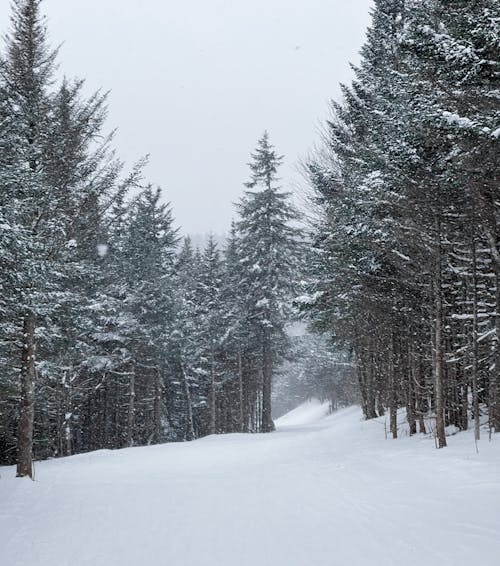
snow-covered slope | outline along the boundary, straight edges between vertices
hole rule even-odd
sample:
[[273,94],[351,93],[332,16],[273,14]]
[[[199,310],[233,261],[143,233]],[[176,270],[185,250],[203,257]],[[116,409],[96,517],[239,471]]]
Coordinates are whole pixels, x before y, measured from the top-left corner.
[[449,448],[438,452],[429,438],[384,439],[383,426],[379,421],[363,422],[358,408],[345,409],[328,418],[319,403],[311,403],[280,420],[276,434],[211,437],[191,443],[99,452],[37,464],[35,482],[14,479],[14,468],[0,468],[0,564],[7,566],[361,566],[498,566],[500,562],[500,444],[482,440],[477,455],[472,437],[467,433],[449,438]]
[[285,415],[279,418],[276,423],[278,429],[282,430],[290,426],[295,427],[303,425],[308,425],[318,421],[327,416],[329,412],[329,403],[322,403],[318,400],[312,399],[307,402],[294,409]]

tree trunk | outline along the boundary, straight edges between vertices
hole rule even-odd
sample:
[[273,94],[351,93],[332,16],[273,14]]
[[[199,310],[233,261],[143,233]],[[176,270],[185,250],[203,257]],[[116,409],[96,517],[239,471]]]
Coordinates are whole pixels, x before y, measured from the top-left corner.
[[441,230],[440,219],[437,217],[436,222],[438,244],[436,251],[434,280],[435,316],[435,334],[434,338],[435,356],[434,362],[435,366],[435,398],[436,420],[436,431],[438,448],[442,448],[447,446],[445,433],[444,406],[444,359],[443,336],[443,302],[442,279],[442,261]]
[[[423,368],[421,359],[414,359],[414,373],[415,379],[414,383],[416,395],[416,409],[418,417],[419,433],[426,434],[427,432],[425,424],[425,415],[427,414],[428,408],[427,388],[425,370]],[[420,357],[422,353],[421,352],[415,353]]]
[[377,369],[374,357],[373,346],[371,341],[369,346],[370,350],[368,353],[369,366],[366,370],[366,376],[367,380],[366,389],[367,417],[369,419],[378,417],[376,410],[376,396],[375,391],[376,373]]
[[397,385],[395,361],[394,338],[392,334],[389,339],[390,340],[389,347],[389,369],[390,385],[389,398],[390,420],[390,428],[393,438],[396,439],[398,435],[397,414],[398,403],[397,402]]
[[214,345],[212,342],[211,346],[210,357],[210,393],[209,398],[210,414],[209,433],[213,435],[217,433],[216,426],[216,385],[215,366],[215,362]]
[[366,420],[370,419],[368,412],[368,407],[366,387],[364,376],[363,365],[359,355],[356,366],[356,372],[358,380],[358,384],[361,397],[362,409]]
[[359,345],[357,359],[357,371],[358,381],[362,402],[362,407],[364,415],[367,420],[377,417],[376,406],[376,399],[374,387],[375,378],[374,377],[374,373],[376,370],[374,358],[370,355],[371,349],[371,345],[365,346],[358,341]]
[[239,428],[240,432],[246,432],[247,428],[245,422],[244,394],[243,371],[243,367],[241,350],[238,350],[238,376],[239,398]]
[[129,397],[128,401],[127,422],[127,446],[131,447],[134,446],[134,439],[135,417],[135,395],[136,397],[135,388],[135,367],[129,377]]
[[66,373],[64,382],[65,404],[64,432],[65,440],[65,453],[67,457],[73,454],[73,445],[72,441],[73,437],[72,426],[73,417],[72,396],[72,384],[73,378],[72,367]]
[[408,358],[407,365],[405,369],[406,375],[407,416],[409,427],[410,435],[417,434],[416,411],[415,379],[415,369],[413,349],[413,345],[410,338],[408,350]]
[[261,432],[272,432],[275,428],[272,418],[271,396],[272,374],[272,351],[270,330],[266,328],[263,333],[263,364],[262,405],[262,415]]
[[181,371],[181,375],[185,396],[186,401],[187,421],[186,440],[191,441],[195,439],[194,420],[193,415],[191,394],[189,385],[187,377],[182,362],[180,367]]
[[473,279],[472,283],[473,301],[473,308],[472,357],[472,403],[474,423],[474,435],[476,440],[480,440],[480,417],[479,408],[478,385],[478,305],[477,276],[477,260],[475,236],[473,236],[472,243],[472,261]]
[[35,332],[36,318],[34,312],[28,311],[24,317],[23,326],[23,346],[21,363],[20,404],[20,416],[18,438],[17,477],[33,477],[33,465],[32,461],[33,445],[34,401],[36,371],[35,364]]
[[153,436],[153,443],[158,444],[162,442],[161,433],[161,414],[162,398],[161,375],[160,371],[158,367],[155,368],[154,391],[153,414],[153,425],[154,429]]
[[495,272],[496,294],[495,293],[496,305],[495,327],[496,331],[495,354],[495,368],[490,374],[489,398],[490,416],[490,428],[496,432],[500,432],[500,264],[494,262]]

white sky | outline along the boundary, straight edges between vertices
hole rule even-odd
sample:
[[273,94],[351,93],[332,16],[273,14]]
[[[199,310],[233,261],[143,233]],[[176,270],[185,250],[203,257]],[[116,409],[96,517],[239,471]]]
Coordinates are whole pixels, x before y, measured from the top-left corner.
[[[151,155],[146,179],[163,187],[166,199],[172,203],[176,220],[185,233],[226,232],[233,214],[232,203],[238,200],[248,176],[247,162],[257,140],[266,128],[270,133],[271,141],[286,158],[282,171],[283,187],[290,189],[301,181],[295,165],[318,140],[319,126],[327,115],[328,99],[339,97],[338,82],[348,82],[352,77],[348,62],[358,63],[372,0],[44,0],[44,11],[48,15],[51,41],[55,45],[63,42],[59,60],[64,74],[86,79],[89,90],[111,90],[108,128],[119,127],[115,146],[120,157],[130,165],[146,152]],[[9,0],[0,0],[0,19],[4,32],[8,27]]]

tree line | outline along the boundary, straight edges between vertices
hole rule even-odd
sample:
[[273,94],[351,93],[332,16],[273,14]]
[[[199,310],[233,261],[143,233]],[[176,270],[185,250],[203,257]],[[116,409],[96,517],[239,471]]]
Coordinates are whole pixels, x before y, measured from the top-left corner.
[[264,133],[250,159],[250,179],[239,202],[231,233],[223,250],[211,237],[203,250],[195,249],[188,238],[180,241],[170,206],[162,201],[161,192],[143,180],[144,160],[128,171],[112,150],[112,137],[103,134],[107,97],[98,92],[86,99],[82,80],[55,81],[57,52],[48,46],[46,24],[38,0],[15,0],[0,71],[0,464],[17,463],[17,476],[33,476],[33,459],[73,454],[84,451],[192,439],[212,433],[272,431],[271,384],[274,370],[287,349],[287,329],[303,238],[295,223],[297,214],[278,182],[278,169],[282,161]]
[[[332,408],[360,398],[366,419],[389,413],[390,430],[395,438],[402,429],[397,412],[405,407],[408,433],[434,432],[438,447],[446,446],[446,431],[473,427],[478,440],[482,430],[500,431],[500,337],[499,61],[499,7],[494,0],[375,0],[373,20],[351,85],[342,86],[343,100],[333,104],[321,145],[304,164],[311,192],[311,222],[301,231],[301,218],[278,183],[281,160],[265,132],[251,156],[249,175],[228,239],[222,247],[211,237],[202,250],[180,237],[170,208],[159,190],[144,181],[144,159],[128,171],[113,150],[113,135],[105,135],[106,95],[84,96],[82,80],[56,80],[57,51],[50,48],[40,0],[16,0],[0,68],[0,464],[17,463],[18,476],[33,476],[33,459],[111,448],[194,439],[211,433],[273,431],[272,403],[299,402],[312,395],[329,400]],[[294,337],[289,328],[298,308],[319,336]]]
[[333,104],[322,143],[306,163],[316,224],[311,234],[314,244],[310,262],[311,278],[301,304],[318,330],[329,333],[354,354],[364,414],[369,419],[389,411],[390,430],[395,438],[403,427],[397,416],[398,409],[405,407],[408,433],[435,432],[437,446],[446,447],[446,433],[473,425],[477,440],[483,425],[490,431],[500,431],[500,173],[499,154],[500,82],[499,3],[493,0],[375,0],[372,22],[352,84],[343,87],[343,102]]

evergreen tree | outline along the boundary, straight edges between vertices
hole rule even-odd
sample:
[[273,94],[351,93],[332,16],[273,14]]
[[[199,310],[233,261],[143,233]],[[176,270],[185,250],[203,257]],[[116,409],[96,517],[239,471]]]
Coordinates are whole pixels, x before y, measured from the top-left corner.
[[[496,67],[493,24],[498,8],[491,3],[445,2],[405,2],[377,0],[373,13],[373,21],[352,86],[344,88],[344,104],[335,104],[333,117],[328,124],[327,147],[308,167],[321,217],[313,231],[312,275],[309,292],[301,303],[312,315],[317,329],[330,332],[354,349],[365,415],[370,418],[390,408],[392,436],[397,436],[397,408],[405,404],[410,432],[425,431],[429,408],[433,408],[439,447],[446,445],[445,425],[467,428],[468,392],[472,386],[474,400],[473,417],[479,423],[479,348],[479,316],[491,316],[486,307],[493,296],[479,298],[478,277],[488,277],[478,247],[484,252],[488,241],[487,216],[480,197],[488,193],[499,168],[493,163],[495,111],[490,103],[495,82],[491,70]],[[472,148],[482,147],[475,185],[470,170]],[[489,405],[494,406],[496,377],[485,364],[483,370],[489,374]],[[468,105],[468,92],[481,104]],[[483,339],[490,336],[485,320]],[[471,359],[472,377],[465,370]]]
[[221,402],[224,403],[225,399],[217,399],[222,388],[221,355],[222,338],[225,330],[223,316],[222,293],[222,264],[217,244],[211,234],[201,258],[200,269],[200,275],[198,283],[199,308],[197,318],[200,329],[199,335],[202,365],[202,374],[207,382],[207,395],[209,411],[208,428],[209,434],[214,434],[218,432],[222,432],[218,418]]
[[258,351],[262,401],[260,429],[265,433],[274,429],[271,410],[271,391],[273,367],[279,358],[286,340],[285,327],[290,315],[290,309],[297,273],[300,232],[292,223],[297,219],[297,214],[289,202],[289,194],[282,192],[278,184],[277,170],[283,158],[277,154],[269,142],[267,131],[259,141],[250,165],[251,179],[246,185],[247,190],[238,207],[240,219],[237,225],[239,236],[239,254],[244,277],[241,282],[247,316]]
[[198,413],[206,408],[206,398],[198,387],[198,378],[200,371],[200,363],[197,338],[199,329],[197,316],[198,308],[198,290],[197,283],[200,271],[199,265],[200,261],[199,256],[193,248],[190,238],[186,237],[175,262],[174,281],[174,291],[175,310],[171,335],[170,372],[172,377],[169,391],[170,423],[174,434],[174,438],[178,440],[193,440],[200,435],[200,427]]
[[13,388],[18,374],[20,407],[17,440],[18,476],[32,476],[33,439],[35,423],[35,451],[40,457],[62,452],[61,436],[68,435],[64,451],[70,453],[70,423],[72,402],[69,384],[75,384],[74,370],[80,368],[87,348],[74,328],[86,318],[83,311],[95,269],[96,247],[106,212],[116,198],[134,184],[135,174],[124,180],[119,180],[121,165],[113,159],[109,149],[110,138],[102,138],[101,129],[105,115],[105,99],[98,94],[85,101],[81,95],[82,82],[71,84],[65,81],[59,89],[53,89],[53,75],[56,53],[48,48],[44,18],[40,11],[40,0],[19,0],[13,4],[12,31],[7,37],[6,53],[0,64],[0,88],[2,120],[1,187],[2,247],[11,247],[12,253],[7,254],[2,284],[5,288],[3,307],[11,324],[3,325],[2,356],[8,366]]

